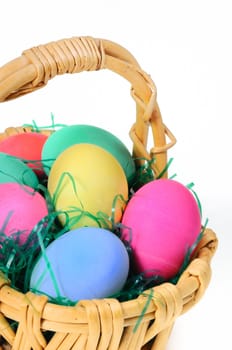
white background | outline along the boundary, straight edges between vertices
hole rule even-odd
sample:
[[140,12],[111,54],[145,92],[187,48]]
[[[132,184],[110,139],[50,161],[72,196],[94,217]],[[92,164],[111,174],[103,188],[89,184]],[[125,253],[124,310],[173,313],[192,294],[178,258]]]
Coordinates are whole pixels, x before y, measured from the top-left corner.
[[[202,204],[204,217],[209,219],[208,226],[214,229],[219,239],[219,248],[212,262],[213,274],[211,283],[202,300],[191,310],[177,320],[169,341],[168,350],[214,349],[231,347],[230,333],[231,299],[232,286],[231,275],[232,216],[231,163],[231,125],[232,109],[231,105],[232,57],[231,49],[232,17],[229,0],[162,0],[134,0],[42,1],[38,2],[27,0],[15,1],[9,0],[1,3],[0,38],[0,66],[19,56],[24,49],[55,40],[77,36],[87,35],[112,40],[127,48],[136,58],[144,70],[151,75],[158,89],[158,100],[165,123],[175,135],[178,141],[168,156],[175,158],[170,169],[170,175],[177,172],[177,178],[185,183],[193,182]],[[118,136],[131,148],[128,131],[134,120],[134,103],[130,96],[129,86],[126,81],[110,72],[95,72],[54,78],[44,89],[11,102],[0,104],[0,122],[1,130],[8,126],[15,126],[30,122],[34,119],[40,125],[50,124],[50,113],[54,114],[56,123],[90,123],[106,128]]]

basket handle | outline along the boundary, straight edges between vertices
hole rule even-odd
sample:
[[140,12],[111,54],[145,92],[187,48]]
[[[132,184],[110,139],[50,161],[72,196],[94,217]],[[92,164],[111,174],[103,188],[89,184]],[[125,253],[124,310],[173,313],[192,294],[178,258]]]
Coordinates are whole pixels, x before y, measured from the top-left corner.
[[[167,164],[167,150],[174,145],[176,141],[174,136],[163,123],[161,115],[156,98],[156,88],[150,76],[143,71],[134,57],[123,47],[111,41],[89,37],[74,37],[69,39],[65,39],[32,48],[24,51],[21,56],[4,65],[0,70],[0,102],[9,100],[31,92],[46,85],[48,81],[57,75],[69,73],[75,73],[85,71],[93,71],[108,68],[128,80],[131,84],[131,93],[136,103],[136,119],[135,123],[132,127],[130,133],[133,143],[133,154],[138,160],[139,164],[143,163],[142,158],[151,159],[155,156],[156,161],[153,167],[156,174],[161,173]],[[151,127],[154,141],[154,146],[149,153],[146,149],[148,140],[148,135],[149,127]],[[169,143],[166,142],[166,135],[169,139]],[[168,176],[166,171],[163,176]]]

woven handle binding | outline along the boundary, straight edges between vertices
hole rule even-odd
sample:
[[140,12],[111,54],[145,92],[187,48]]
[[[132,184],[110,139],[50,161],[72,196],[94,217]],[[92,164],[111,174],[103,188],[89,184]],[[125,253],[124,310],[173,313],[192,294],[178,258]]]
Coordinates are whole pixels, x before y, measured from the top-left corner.
[[[124,48],[117,44],[107,40],[99,39],[95,39],[91,37],[75,37],[73,38],[61,40],[32,48],[23,52],[21,56],[8,63],[0,69],[0,102],[9,100],[33,91],[46,85],[48,81],[57,75],[68,73],[75,73],[85,71],[93,71],[107,68],[115,72],[128,80],[131,84],[131,92],[136,104],[136,121],[130,131],[130,136],[133,142],[133,153],[136,158],[151,159],[155,157],[156,161],[154,166],[155,174],[159,173],[166,167],[167,161],[167,150],[175,144],[175,138],[168,128],[164,125],[156,98],[156,88],[153,81],[141,68],[133,56]],[[148,140],[148,135],[149,125],[151,128],[154,141],[154,145],[148,153],[146,149]],[[169,141],[167,144],[166,137],[168,136]]]

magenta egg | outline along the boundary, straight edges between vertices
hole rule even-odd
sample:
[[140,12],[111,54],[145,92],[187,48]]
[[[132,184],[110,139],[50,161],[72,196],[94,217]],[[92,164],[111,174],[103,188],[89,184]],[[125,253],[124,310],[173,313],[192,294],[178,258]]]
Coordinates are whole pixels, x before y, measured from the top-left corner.
[[20,244],[24,243],[29,235],[36,224],[48,214],[47,204],[43,196],[32,188],[28,186],[15,183],[4,183],[0,185],[0,232],[5,234],[7,236],[11,236],[15,234],[20,234],[19,239]]
[[189,248],[193,246],[197,239],[201,231],[201,213],[197,202],[191,191],[185,186],[175,180],[165,179],[160,179],[149,182],[138,190],[131,198],[124,212],[122,220],[123,227],[122,238],[130,241],[131,247],[134,255],[135,269],[138,273],[144,272],[148,275],[156,274],[166,279],[173,277],[177,274],[183,263]]

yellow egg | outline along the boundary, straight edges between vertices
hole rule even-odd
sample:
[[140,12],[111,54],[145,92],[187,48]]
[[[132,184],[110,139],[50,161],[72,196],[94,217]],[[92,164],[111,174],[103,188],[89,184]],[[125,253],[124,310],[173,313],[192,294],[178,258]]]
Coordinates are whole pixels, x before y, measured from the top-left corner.
[[52,166],[48,179],[48,189],[55,207],[56,211],[61,211],[58,218],[63,225],[68,225],[69,228],[74,228],[86,226],[103,227],[108,228],[112,227],[112,223],[116,223],[120,221],[128,198],[128,188],[127,179],[124,170],[114,156],[102,148],[98,146],[90,144],[77,144],[68,148],[60,154]]

